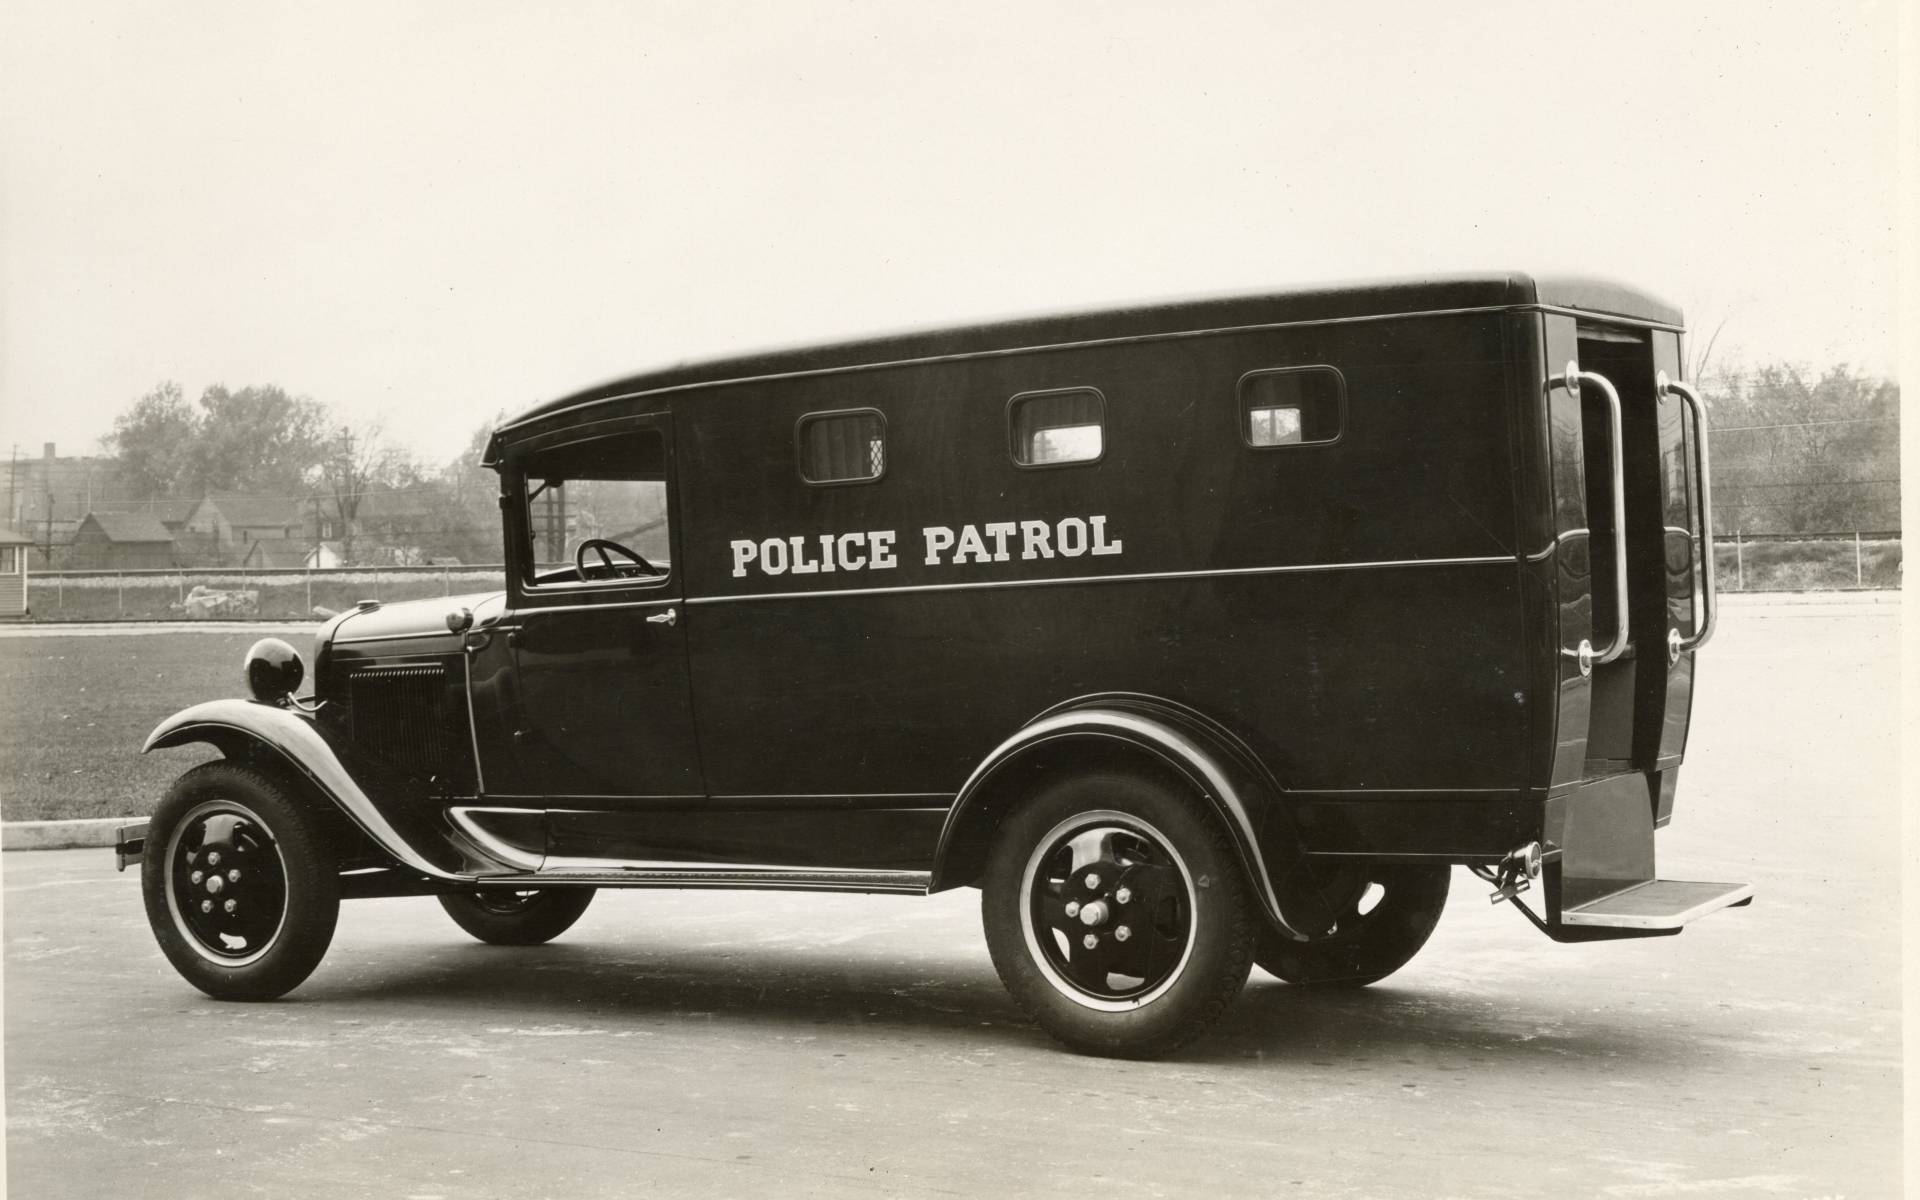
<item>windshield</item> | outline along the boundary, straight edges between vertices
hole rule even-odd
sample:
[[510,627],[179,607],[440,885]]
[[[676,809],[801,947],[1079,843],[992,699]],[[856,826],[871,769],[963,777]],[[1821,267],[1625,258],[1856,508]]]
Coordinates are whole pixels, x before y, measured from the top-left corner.
[[[659,433],[640,431],[573,444],[529,457],[524,466],[525,527],[533,554],[530,582],[599,581],[665,574],[670,556],[667,492]],[[584,581],[575,569],[582,556],[589,568]]]

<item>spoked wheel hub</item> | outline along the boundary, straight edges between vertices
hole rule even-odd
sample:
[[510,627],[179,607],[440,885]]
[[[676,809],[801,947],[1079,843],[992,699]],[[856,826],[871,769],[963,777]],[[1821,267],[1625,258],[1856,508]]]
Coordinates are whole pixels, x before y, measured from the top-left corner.
[[252,812],[236,802],[213,799],[191,809],[175,828],[166,854],[169,872],[167,901],[176,926],[198,953],[224,966],[240,966],[258,959],[271,945],[285,921],[287,909],[286,873],[280,850],[267,826]]
[[1137,816],[1115,812],[1089,812],[1067,820],[1042,839],[1027,863],[1023,879],[1023,921],[1030,950],[1042,973],[1055,988],[1082,1005],[1111,1012],[1141,1007],[1163,993],[1176,981],[1190,957],[1194,932],[1194,884],[1184,862],[1162,834]]

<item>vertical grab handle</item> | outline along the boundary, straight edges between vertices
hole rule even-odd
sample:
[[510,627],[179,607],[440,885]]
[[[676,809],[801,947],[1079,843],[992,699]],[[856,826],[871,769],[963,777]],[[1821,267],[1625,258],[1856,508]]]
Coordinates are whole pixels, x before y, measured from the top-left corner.
[[1677,660],[1680,653],[1695,651],[1708,642],[1715,629],[1717,610],[1709,455],[1707,440],[1708,424],[1703,402],[1695,389],[1685,383],[1671,380],[1663,370],[1657,375],[1656,390],[1661,397],[1671,394],[1679,396],[1691,411],[1695,428],[1695,463],[1700,500],[1700,537],[1702,566],[1701,609],[1693,637],[1681,638],[1676,630],[1670,630],[1668,638],[1670,659]]
[[1609,490],[1613,522],[1614,600],[1616,624],[1612,640],[1606,648],[1596,653],[1584,642],[1579,655],[1583,675],[1594,666],[1613,662],[1625,651],[1630,638],[1624,490],[1624,448],[1622,428],[1622,407],[1618,392],[1609,380],[1599,373],[1581,370],[1577,362],[1570,359],[1559,382],[1578,397],[1583,382],[1597,387],[1606,399],[1609,412],[1610,482]]

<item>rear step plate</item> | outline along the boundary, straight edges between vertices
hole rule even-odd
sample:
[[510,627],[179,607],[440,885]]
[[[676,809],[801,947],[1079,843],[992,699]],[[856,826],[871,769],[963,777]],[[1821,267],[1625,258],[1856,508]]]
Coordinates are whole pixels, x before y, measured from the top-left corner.
[[1561,913],[1562,925],[1628,929],[1677,930],[1692,921],[1724,908],[1748,904],[1753,900],[1753,885],[1653,879]]

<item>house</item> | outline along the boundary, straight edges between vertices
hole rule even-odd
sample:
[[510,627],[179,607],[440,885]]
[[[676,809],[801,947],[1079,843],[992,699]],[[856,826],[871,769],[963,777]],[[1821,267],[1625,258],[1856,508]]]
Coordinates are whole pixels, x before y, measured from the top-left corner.
[[72,540],[68,557],[69,568],[78,570],[165,569],[175,565],[175,539],[158,517],[143,513],[90,513],[81,520]]
[[213,537],[219,544],[243,546],[255,540],[296,538],[303,535],[310,519],[303,513],[300,499],[292,497],[272,497],[211,493],[196,503],[186,523],[186,529],[194,533]]
[[27,614],[27,589],[28,551],[34,544],[31,539],[9,528],[0,525],[0,620],[21,617]]
[[[432,540],[433,502],[432,487],[392,488],[374,485],[362,495],[353,520],[353,560],[357,563],[376,563],[392,565],[421,565],[427,561],[430,552],[422,546]],[[338,536],[337,522],[327,521],[322,531],[323,537]]]
[[224,566],[301,566],[301,558],[314,547],[309,510],[298,497],[269,497],[229,493],[211,493],[194,504],[181,532],[181,541],[197,561]]
[[144,514],[156,517],[176,539],[186,531],[187,523],[199,501],[188,498],[149,498],[134,500],[107,500],[97,501],[84,511],[99,513]]

